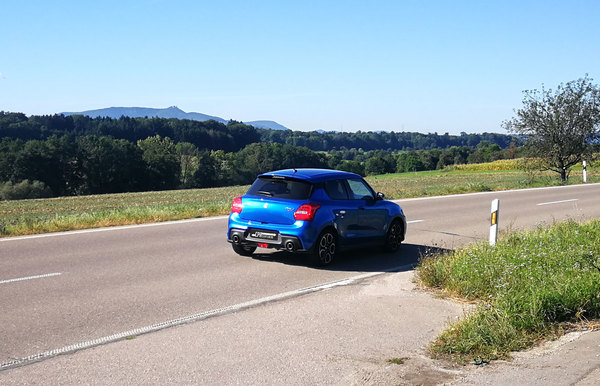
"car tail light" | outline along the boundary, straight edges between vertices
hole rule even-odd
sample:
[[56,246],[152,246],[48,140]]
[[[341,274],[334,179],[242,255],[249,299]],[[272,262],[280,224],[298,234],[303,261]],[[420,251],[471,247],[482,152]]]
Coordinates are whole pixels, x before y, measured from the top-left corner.
[[317,210],[322,206],[315,203],[302,204],[295,212],[294,215],[295,220],[309,221],[313,220]]
[[235,197],[232,203],[231,210],[232,213],[241,213],[242,209],[243,209],[242,198],[240,197]]

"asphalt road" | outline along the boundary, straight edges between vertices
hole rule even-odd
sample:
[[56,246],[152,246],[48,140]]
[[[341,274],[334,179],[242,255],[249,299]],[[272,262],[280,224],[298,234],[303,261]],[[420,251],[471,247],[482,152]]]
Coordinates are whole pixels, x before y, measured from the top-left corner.
[[365,250],[349,253],[344,259],[325,269],[308,267],[302,258],[282,252],[268,252],[251,259],[237,256],[225,240],[226,218],[221,217],[150,225],[53,234],[0,240],[0,323],[1,329],[0,364],[5,365],[37,354],[192,315],[198,315],[260,299],[268,301],[270,296],[288,293],[290,297],[298,290],[336,282],[362,274],[374,274],[391,270],[409,270],[417,261],[420,253],[429,247],[452,249],[469,242],[486,239],[489,233],[490,204],[493,198],[500,198],[500,230],[527,228],[569,218],[580,220],[600,217],[600,184],[486,193],[398,201],[405,211],[409,222],[406,244],[402,251],[394,255]]

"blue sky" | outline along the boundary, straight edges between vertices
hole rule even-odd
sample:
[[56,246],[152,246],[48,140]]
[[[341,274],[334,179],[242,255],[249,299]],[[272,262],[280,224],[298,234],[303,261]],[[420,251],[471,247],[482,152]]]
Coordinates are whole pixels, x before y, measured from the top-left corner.
[[175,105],[182,109],[244,121],[272,119],[294,130],[377,130],[433,132],[504,132],[501,125],[521,104],[523,90],[550,87],[588,75],[600,82],[600,1],[326,1],[126,1],[52,1],[4,0],[0,8],[0,110],[39,114],[87,110],[114,106],[167,107]]

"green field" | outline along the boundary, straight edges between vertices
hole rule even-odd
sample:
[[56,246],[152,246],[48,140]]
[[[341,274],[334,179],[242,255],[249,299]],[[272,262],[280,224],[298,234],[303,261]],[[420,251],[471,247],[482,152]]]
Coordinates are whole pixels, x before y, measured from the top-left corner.
[[0,202],[0,234],[4,236],[22,235],[71,230],[120,225],[136,224],[203,217],[228,213],[233,198],[244,193],[249,186],[235,186],[220,188],[134,193],[113,194],[29,200],[7,201]]
[[[231,199],[244,193],[249,186],[234,186],[230,187],[153,192],[98,195],[47,199],[7,201],[0,201],[0,236],[13,236],[108,226],[135,224],[184,219],[229,214]],[[493,164],[484,167],[473,165],[456,170],[434,171],[394,174],[366,177],[367,181],[378,191],[385,192],[387,199],[395,199],[486,191],[526,188],[530,187],[560,185],[555,173],[538,173],[534,175],[515,170],[493,170],[514,167],[514,163]],[[581,170],[574,170],[571,174],[570,183],[581,183]],[[588,182],[600,182],[600,173],[588,170]]]

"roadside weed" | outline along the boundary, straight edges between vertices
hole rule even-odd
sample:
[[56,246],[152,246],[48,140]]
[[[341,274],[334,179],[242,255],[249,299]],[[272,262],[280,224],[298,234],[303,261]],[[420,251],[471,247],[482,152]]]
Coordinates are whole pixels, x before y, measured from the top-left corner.
[[445,255],[423,258],[417,270],[417,277],[423,285],[440,289],[454,296],[459,296],[478,303],[477,307],[460,321],[452,325],[433,342],[431,349],[435,354],[452,355],[461,360],[468,360],[479,356],[486,359],[507,358],[511,351],[529,347],[544,338],[551,338],[561,333],[561,323],[600,318],[600,227],[600,219],[584,224],[568,221],[530,231],[514,233],[499,241],[495,248],[483,243],[472,245]]
[[389,364],[393,364],[400,365],[406,363],[404,362],[410,358],[407,357],[404,357],[400,358],[392,358],[387,361]]

